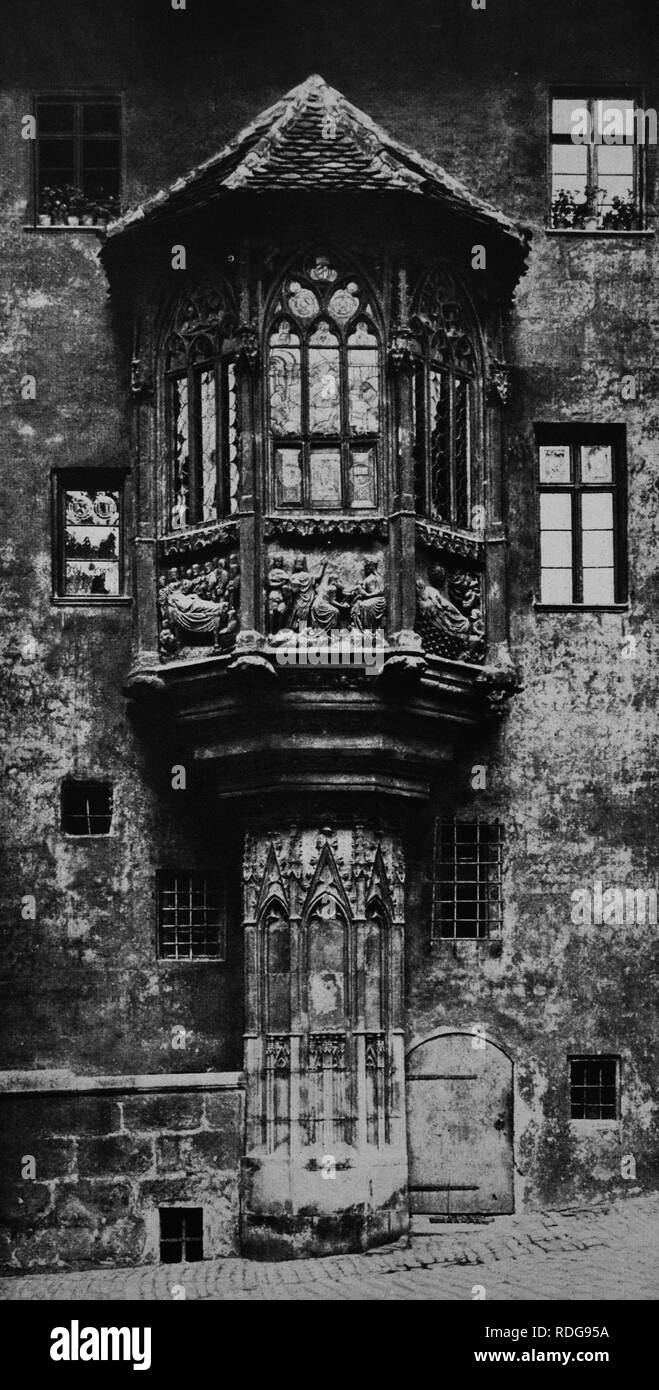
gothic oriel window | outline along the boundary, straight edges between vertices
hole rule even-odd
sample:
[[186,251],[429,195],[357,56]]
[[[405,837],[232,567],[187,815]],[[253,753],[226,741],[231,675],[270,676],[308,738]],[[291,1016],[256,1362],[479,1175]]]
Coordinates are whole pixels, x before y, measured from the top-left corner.
[[380,340],[374,316],[363,286],[348,273],[336,270],[326,257],[318,256],[303,270],[287,278],[275,303],[268,338],[268,418],[272,453],[271,500],[276,508],[368,511],[378,507],[382,417]]
[[475,495],[473,472],[476,358],[469,323],[457,291],[447,275],[437,272],[426,280],[417,301],[413,324],[417,337],[418,356],[415,373],[414,412],[417,511],[433,520],[467,528],[472,526],[472,508],[479,500]]
[[238,434],[235,366],[232,357],[231,322],[220,294],[213,290],[188,296],[179,304],[166,348],[167,408],[170,469],[168,530],[178,530],[223,518],[237,512],[239,487]]

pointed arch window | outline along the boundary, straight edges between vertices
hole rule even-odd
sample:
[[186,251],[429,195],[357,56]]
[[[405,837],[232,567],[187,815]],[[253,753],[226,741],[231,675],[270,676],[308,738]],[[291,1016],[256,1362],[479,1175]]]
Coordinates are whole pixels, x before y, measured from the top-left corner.
[[166,396],[169,466],[168,530],[178,530],[227,517],[237,511],[239,486],[237,408],[235,368],[232,352],[231,322],[222,296],[215,290],[186,297],[177,307],[165,350]]
[[374,315],[363,286],[349,274],[338,272],[323,255],[316,258],[302,272],[287,278],[274,305],[267,341],[267,397],[271,460],[271,502],[278,509],[306,509],[362,512],[374,510],[379,504],[381,455],[382,397],[380,338]]
[[455,287],[447,275],[435,273],[425,283],[418,298],[413,324],[417,337],[417,358],[414,383],[414,422],[416,469],[416,510],[433,520],[466,528],[472,527],[472,508],[479,500],[475,495],[474,465],[476,358],[472,334],[465,311]]

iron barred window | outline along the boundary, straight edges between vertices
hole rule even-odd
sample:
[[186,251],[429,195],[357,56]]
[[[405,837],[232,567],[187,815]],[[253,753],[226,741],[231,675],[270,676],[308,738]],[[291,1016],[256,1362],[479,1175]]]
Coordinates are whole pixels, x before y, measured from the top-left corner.
[[551,98],[550,143],[551,227],[555,229],[585,231],[629,231],[642,228],[643,162],[642,157],[645,141],[656,143],[656,113],[643,111],[634,97],[608,94],[598,97],[576,88],[573,94],[564,91]]
[[35,110],[37,128],[35,148],[35,220],[39,225],[80,226],[103,226],[120,213],[122,157],[122,110],[119,98],[105,95],[83,98],[67,95],[44,95],[36,97]]
[[454,821],[446,823],[437,823],[435,829],[432,916],[432,939],[487,938],[500,932],[502,921],[502,865],[503,827],[498,823]]
[[583,605],[587,607],[604,607],[626,602],[625,552],[624,433],[619,429],[582,426],[537,426],[540,542],[540,604],[553,607]]
[[160,1208],[160,1262],[167,1263],[195,1262],[203,1259],[203,1208]]
[[226,960],[226,924],[227,896],[225,883],[217,877],[196,873],[175,873],[163,872],[158,875],[158,954],[162,959],[183,960],[201,959],[222,961]]
[[574,1056],[569,1059],[570,1075],[570,1096],[571,1118],[591,1120],[616,1119],[618,1115],[619,1059],[614,1056]]
[[113,791],[111,783],[102,781],[80,781],[71,779],[63,782],[61,788],[61,824],[65,833],[77,836],[95,836],[106,835],[110,833],[113,811]]

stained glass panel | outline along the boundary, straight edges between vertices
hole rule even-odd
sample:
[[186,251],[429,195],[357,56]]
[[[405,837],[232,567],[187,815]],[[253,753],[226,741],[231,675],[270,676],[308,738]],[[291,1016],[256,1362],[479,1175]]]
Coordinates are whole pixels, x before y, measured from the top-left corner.
[[309,341],[308,362],[309,429],[311,433],[327,435],[340,433],[340,389],[338,340],[326,324],[321,324]]
[[377,340],[365,324],[360,323],[349,339],[348,356],[349,419],[350,427],[355,433],[368,434],[377,433],[379,426],[379,358]]
[[341,458],[340,449],[315,449],[311,451],[310,460],[310,483],[311,503],[323,506],[329,506],[340,507],[342,498],[341,477]]
[[200,395],[200,412],[201,476],[202,494],[201,519],[205,521],[217,519],[217,433],[215,373],[213,369],[206,369],[200,373],[199,389]]
[[429,386],[430,442],[431,468],[431,513],[436,519],[446,521],[450,519],[450,422],[449,379],[447,374],[431,369]]
[[102,489],[65,491],[65,555],[64,594],[72,596],[108,597],[119,595],[119,492]]
[[238,511],[240,482],[240,474],[238,444],[236,390],[235,368],[233,363],[228,363],[226,369],[226,424],[228,444],[228,453],[229,475],[228,479],[229,491],[229,512],[232,514]]
[[469,383],[463,378],[455,377],[455,503],[456,521],[459,526],[468,527],[470,520],[470,399]]
[[376,505],[376,452],[374,448],[361,450],[352,449],[350,453],[350,467],[349,484],[350,490],[349,505],[353,508],[370,508]]
[[314,292],[310,289],[301,285],[296,281],[291,281],[288,287],[288,303],[290,311],[303,319],[313,318],[320,310],[319,302]]
[[571,478],[571,470],[570,449],[569,445],[554,445],[550,446],[541,446],[539,450],[540,476],[541,483],[549,484],[556,483],[569,483]]
[[172,529],[180,529],[188,524],[190,499],[189,494],[190,478],[189,398],[188,383],[186,375],[173,379],[172,385],[173,407],[174,476],[172,511],[170,521]]
[[275,450],[276,505],[281,506],[291,506],[300,505],[302,501],[302,477],[301,454],[300,450],[295,448],[284,448]]
[[299,337],[292,332],[288,323],[284,323],[271,335],[270,346],[269,380],[271,425],[275,435],[301,434],[301,374]]
[[350,282],[345,286],[338,289],[333,293],[328,306],[330,313],[340,322],[346,322],[356,313],[359,307],[359,291],[356,282]]

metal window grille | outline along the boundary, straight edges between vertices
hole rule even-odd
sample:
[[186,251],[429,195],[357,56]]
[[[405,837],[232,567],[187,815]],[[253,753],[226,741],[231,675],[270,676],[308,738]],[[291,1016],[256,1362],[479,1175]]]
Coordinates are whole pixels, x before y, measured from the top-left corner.
[[222,960],[226,959],[226,893],[224,885],[217,879],[203,874],[168,873],[160,875],[159,883],[158,926],[159,954],[161,958],[177,960],[207,959]]
[[110,832],[113,810],[113,795],[112,784],[108,782],[68,781],[62,784],[61,800],[62,827],[66,834],[81,836],[91,836],[106,835]]
[[486,938],[499,933],[502,921],[502,865],[503,827],[498,823],[455,821],[435,824],[432,920],[432,939]]
[[570,1095],[571,1115],[572,1119],[616,1119],[618,1110],[618,1060],[615,1056],[570,1057]]
[[161,1208],[159,1213],[160,1217],[160,1262],[165,1263],[174,1263],[199,1261],[203,1259],[203,1210],[199,1208]]

